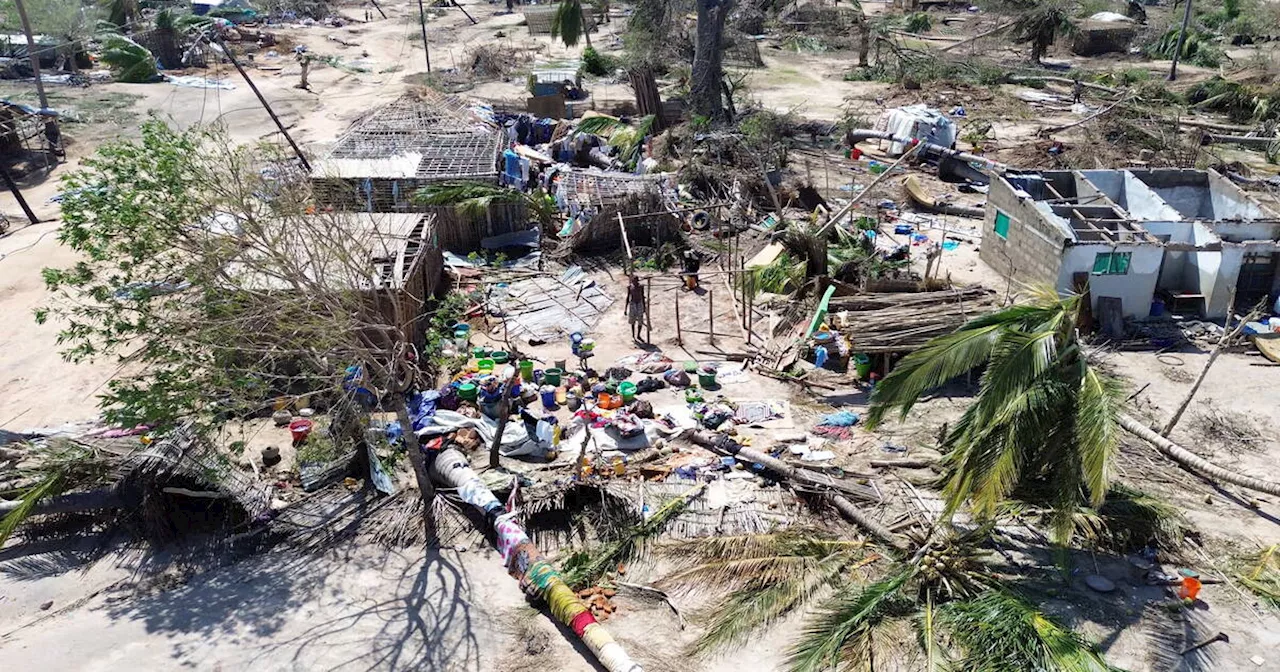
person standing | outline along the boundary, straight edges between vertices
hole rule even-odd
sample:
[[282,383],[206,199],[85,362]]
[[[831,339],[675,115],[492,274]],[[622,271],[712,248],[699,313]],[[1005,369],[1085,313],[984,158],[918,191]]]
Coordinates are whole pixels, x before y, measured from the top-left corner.
[[688,291],[696,290],[698,286],[698,274],[702,262],[701,255],[695,250],[691,248],[685,251],[682,256],[683,260],[683,273],[685,280],[685,289]]
[[630,278],[630,282],[626,294],[627,317],[630,325],[633,338],[636,342],[643,342],[642,335],[646,310],[645,291],[637,275],[632,274]]

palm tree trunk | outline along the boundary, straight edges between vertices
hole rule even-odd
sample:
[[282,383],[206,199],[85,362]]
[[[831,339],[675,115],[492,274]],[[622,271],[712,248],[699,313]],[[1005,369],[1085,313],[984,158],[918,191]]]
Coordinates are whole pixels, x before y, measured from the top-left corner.
[[[76,493],[72,493],[50,498],[36,503],[32,511],[32,515],[40,515],[70,513],[77,513],[100,510],[119,508],[123,506],[123,500],[114,488]],[[19,500],[10,501],[5,500],[0,500],[0,518],[19,507],[23,503]]]
[[831,482],[811,475],[769,455],[742,446],[725,435],[699,430],[688,435],[688,439],[693,443],[718,453],[726,453],[747,462],[759,464],[780,477],[823,489],[825,499],[850,520],[883,542],[899,550],[905,550],[907,546],[903,539],[861,512],[855,505],[842,495],[830,491]]
[[695,54],[691,75],[690,99],[694,114],[716,120],[722,119],[724,115],[721,84],[723,78],[722,55],[722,39],[725,21],[732,6],[732,0],[698,0]]
[[555,567],[542,556],[513,516],[506,515],[503,506],[470,467],[467,458],[457,450],[449,448],[435,456],[430,466],[430,475],[444,487],[456,489],[459,497],[480,511],[496,540],[499,551],[509,574],[520,581],[529,593],[545,601],[553,617],[579,637],[607,672],[643,672],[641,668],[595,619],[587,606],[565,582]]
[[1187,468],[1218,480],[1244,488],[1280,497],[1280,484],[1235,473],[1213,464],[1165,438],[1146,425],[1129,415],[1120,413],[1119,423],[1125,430],[1151,444],[1167,457]]
[[860,67],[867,67],[871,40],[871,33],[869,21],[865,14],[862,14],[857,21],[857,31],[859,35],[859,39],[858,58]]

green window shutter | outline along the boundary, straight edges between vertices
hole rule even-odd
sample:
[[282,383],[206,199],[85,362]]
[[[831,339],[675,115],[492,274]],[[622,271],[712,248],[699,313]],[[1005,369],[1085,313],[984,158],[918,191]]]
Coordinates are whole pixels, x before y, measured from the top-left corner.
[[995,233],[1002,238],[1007,239],[1010,222],[1010,219],[1008,215],[1001,211],[997,210],[995,219],[994,228]]
[[1095,258],[1095,262],[1092,271],[1095,274],[1106,274],[1109,272],[1111,257],[1111,253],[1098,253]]
[[1116,253],[1098,253],[1095,258],[1095,262],[1092,271],[1095,274],[1108,275],[1113,274],[1120,275],[1127,274],[1131,259],[1131,252]]
[[1113,253],[1112,256],[1110,273],[1115,274],[1127,274],[1132,253],[1126,252],[1124,253]]

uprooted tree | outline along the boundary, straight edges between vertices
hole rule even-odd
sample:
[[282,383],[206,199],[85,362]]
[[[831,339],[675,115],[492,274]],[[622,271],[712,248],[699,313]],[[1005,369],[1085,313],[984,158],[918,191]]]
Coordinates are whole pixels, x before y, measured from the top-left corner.
[[[122,367],[100,398],[105,421],[124,426],[146,424],[161,432],[182,420],[209,429],[231,418],[259,415],[277,398],[303,395],[324,400],[333,414],[350,420],[340,429],[353,438],[366,411],[379,406],[396,414],[404,427],[411,425],[405,396],[415,385],[419,369],[415,346],[423,300],[403,278],[406,235],[375,215],[361,217],[311,211],[307,181],[273,144],[235,148],[222,131],[210,129],[176,131],[155,120],[144,124],[140,141],[110,143],[85,160],[83,169],[64,177],[62,241],[83,259],[68,268],[45,268],[44,279],[54,299],[35,318],[61,325],[58,340],[68,361],[114,359]],[[431,492],[414,433],[405,431],[405,446],[423,494]]]

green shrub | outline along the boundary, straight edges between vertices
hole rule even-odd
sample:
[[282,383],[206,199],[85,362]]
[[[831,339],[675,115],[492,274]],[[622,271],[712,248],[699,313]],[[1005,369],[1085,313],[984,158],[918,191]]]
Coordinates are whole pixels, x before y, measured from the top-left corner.
[[618,64],[616,59],[607,55],[600,53],[592,47],[587,47],[583,53],[583,70],[588,74],[596,76],[603,76],[608,75],[617,69]]
[[928,32],[932,27],[931,19],[928,13],[924,12],[914,12],[906,17],[905,24],[905,31],[912,33],[919,33]]

